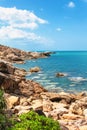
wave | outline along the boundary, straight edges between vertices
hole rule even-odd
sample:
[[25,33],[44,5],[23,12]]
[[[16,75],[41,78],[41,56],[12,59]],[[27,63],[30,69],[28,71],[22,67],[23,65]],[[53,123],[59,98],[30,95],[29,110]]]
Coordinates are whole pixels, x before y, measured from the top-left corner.
[[87,78],[79,77],[70,77],[69,80],[74,82],[78,82],[87,81]]

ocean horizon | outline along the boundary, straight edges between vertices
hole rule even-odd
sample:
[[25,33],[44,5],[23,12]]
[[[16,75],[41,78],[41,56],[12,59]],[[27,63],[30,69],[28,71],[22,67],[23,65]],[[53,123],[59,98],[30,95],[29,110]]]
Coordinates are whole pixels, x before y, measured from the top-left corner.
[[[26,60],[25,63],[26,64],[15,64],[15,66],[21,68],[26,69],[26,71],[29,71],[30,68],[37,66],[41,68],[41,71],[37,73],[29,74],[26,76],[26,80],[27,79],[33,80],[39,83],[45,88],[50,91],[55,92],[61,92],[66,91],[64,92],[74,93],[83,92],[87,91],[87,51],[53,51],[51,52],[56,52],[49,57],[47,58],[34,59],[30,60]],[[67,76],[61,77],[56,77],[56,74],[60,72],[63,73]],[[44,51],[39,51],[42,52]]]

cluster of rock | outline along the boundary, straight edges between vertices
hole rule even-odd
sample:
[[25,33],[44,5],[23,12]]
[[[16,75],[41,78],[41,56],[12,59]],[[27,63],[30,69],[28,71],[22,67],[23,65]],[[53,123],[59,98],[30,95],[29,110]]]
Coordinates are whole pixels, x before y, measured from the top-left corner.
[[[10,58],[7,58],[11,56],[9,55],[14,55],[20,57],[24,62],[25,57],[30,56],[23,51],[11,49],[9,51],[9,47],[1,46],[0,47],[0,59],[1,57],[0,64],[0,88],[2,88],[3,89],[5,93],[4,94],[5,99],[7,108],[6,109],[6,114],[8,114],[8,117],[12,115],[13,114],[19,115],[23,113],[27,113],[29,111],[33,109],[34,110],[38,113],[47,117],[51,117],[55,120],[58,120],[61,126],[62,130],[87,130],[87,95],[86,93],[72,94],[63,92],[59,93],[55,93],[49,92],[45,89],[39,84],[31,80],[26,80],[25,75],[28,73],[23,69],[19,69],[13,66],[11,63],[10,63],[6,61],[10,61],[14,62],[15,60],[11,61],[14,56]],[[40,68],[36,67],[30,70],[31,73],[40,71]],[[61,77],[66,75],[62,73],[57,73],[57,75],[55,76]],[[3,48],[5,49],[3,52]],[[10,51],[10,53],[7,52]],[[32,58],[34,57],[29,57]]]
[[20,69],[16,68],[12,65],[9,63],[2,60],[0,60],[0,88],[5,89],[3,90],[7,93],[11,93],[20,95],[24,96],[23,95],[27,96],[34,95],[40,93],[44,91],[47,91],[37,83],[34,83],[36,82],[30,80],[26,80],[25,76],[27,73],[24,69]]
[[10,117],[12,114],[16,114],[19,115],[23,113],[25,113],[31,110],[32,109],[39,113],[40,114],[42,114],[48,117],[52,117],[54,120],[58,120],[59,121],[62,128],[62,130],[87,130],[87,97],[86,93],[81,93],[76,95],[62,92],[60,93],[54,93],[48,92],[39,84],[33,81],[24,79],[27,72],[25,70],[16,68],[7,62],[1,60],[0,63],[0,87],[4,89],[5,92],[4,95],[6,101],[7,107],[7,112]]
[[51,117],[55,120],[58,120],[61,126],[62,130],[87,130],[87,96],[86,96],[83,94],[73,95],[75,94],[61,93],[58,94],[56,93],[42,92],[42,94],[41,92],[37,98],[35,96],[25,97],[27,96],[12,95],[5,93],[6,100],[8,105],[8,112],[11,114],[15,114],[20,115],[20,114],[29,112],[30,110],[34,110],[41,115],[43,115],[47,117]]
[[43,53],[35,52],[28,52],[20,50],[15,48],[11,48],[7,46],[0,45],[0,59],[11,62],[18,63],[24,63],[25,60],[30,59],[34,59],[46,57],[50,56],[53,52],[41,52]]

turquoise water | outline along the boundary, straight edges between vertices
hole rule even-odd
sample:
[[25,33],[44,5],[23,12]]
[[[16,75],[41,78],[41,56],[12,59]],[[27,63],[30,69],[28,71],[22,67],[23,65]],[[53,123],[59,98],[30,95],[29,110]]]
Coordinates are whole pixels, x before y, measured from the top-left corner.
[[[59,92],[63,91],[70,92],[76,92],[87,91],[87,51],[77,51],[79,52],[73,51],[60,51],[62,52],[57,52],[51,56],[47,58],[38,59],[30,60],[26,61],[25,64],[16,65],[16,67],[23,68],[27,70],[27,71],[32,67],[39,66],[41,69],[42,70],[38,73],[29,74],[25,77],[28,79],[31,79],[38,82],[44,86],[44,87],[50,91],[54,91]],[[56,73],[57,73],[60,72],[67,74],[66,75],[65,77],[59,77],[61,78],[56,77]]]

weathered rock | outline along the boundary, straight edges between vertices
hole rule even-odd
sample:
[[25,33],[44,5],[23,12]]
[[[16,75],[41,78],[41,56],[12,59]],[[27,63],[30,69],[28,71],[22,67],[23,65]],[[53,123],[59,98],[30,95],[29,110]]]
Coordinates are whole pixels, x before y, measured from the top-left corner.
[[18,112],[18,115],[20,115],[24,113],[27,113],[31,110],[33,109],[27,110],[23,110],[25,109],[21,110]]
[[23,61],[23,59],[18,56],[14,54],[8,54],[7,57],[8,60],[11,60],[16,62],[17,61]]
[[43,110],[44,112],[48,112],[54,110],[52,109],[52,105],[51,101],[47,100],[43,100]]
[[54,109],[52,110],[57,109],[64,108],[69,109],[69,105],[67,104],[62,103],[52,102],[53,106],[52,108]]
[[[47,92],[47,90],[45,89],[39,84],[33,81],[25,79],[25,75],[28,73],[24,70],[23,70],[13,67],[12,64],[9,63],[2,60],[0,60],[0,88],[3,88],[6,93],[4,95],[6,101],[7,107],[7,112],[9,115],[8,117],[12,116],[13,113],[19,115],[23,113],[26,113],[33,109],[34,110],[38,113],[42,115],[44,115],[48,117],[52,117],[54,119],[59,121],[61,126],[62,130],[86,130],[87,128],[87,94],[82,92],[83,93],[77,94],[72,94],[63,92],[61,93],[55,93]],[[16,63],[23,62],[25,58],[26,59],[30,59],[34,58],[45,57],[49,56],[49,53],[43,53],[29,52],[21,51],[17,49],[13,49],[8,47],[2,46],[0,46],[0,58],[5,60],[7,61],[11,61]],[[60,73],[58,76],[59,77],[67,76]]]
[[58,109],[54,109],[54,110],[49,112],[50,115],[53,119],[58,120],[62,118],[60,117],[64,114],[68,113],[68,110],[65,108],[61,107]]
[[67,74],[59,72],[56,74],[56,77],[62,77],[67,76]]
[[18,85],[16,81],[8,76],[2,73],[0,73],[0,88],[3,88],[5,92],[11,93],[15,91],[14,90],[18,89]]
[[29,54],[32,58],[36,59],[40,57],[40,53],[36,52],[29,52]]
[[25,60],[32,59],[42,58],[45,57],[50,56],[51,51],[50,53],[48,52],[41,53],[37,52],[28,52],[20,50],[15,48],[11,48],[7,46],[0,45],[0,58],[6,61],[12,62],[15,63],[21,63],[19,62],[24,63],[23,61]]
[[43,53],[42,54],[42,55],[49,56],[52,54],[56,53],[54,52],[45,52]]
[[81,105],[77,103],[72,103],[69,110],[71,114],[72,113],[80,115],[83,115],[83,110]]
[[83,112],[84,115],[86,120],[87,120],[87,109],[84,109]]
[[69,113],[67,114],[63,114],[62,119],[75,120],[79,119],[83,119],[83,117],[81,116]]
[[15,69],[12,65],[7,62],[0,60],[0,72],[7,74],[14,74]]
[[43,108],[43,104],[42,100],[38,99],[33,101],[32,102],[32,106],[35,111],[38,110],[42,110]]
[[82,125],[84,126],[80,126],[79,129],[80,130],[87,130],[87,125]]
[[33,73],[34,72],[39,72],[40,70],[40,68],[38,67],[34,67],[30,69],[29,72]]
[[62,125],[59,127],[63,130],[70,130],[68,128]]
[[13,112],[14,114],[18,114],[19,115],[23,113],[28,113],[31,109],[32,111],[32,106],[24,106],[18,105],[20,106],[15,106]]
[[75,97],[72,95],[74,94],[72,94],[61,92],[61,94],[60,92],[58,96],[58,94],[54,96],[51,95],[50,100],[53,102],[59,102],[67,104],[71,104],[70,103],[75,101]]
[[14,74],[14,75],[22,77],[25,77],[26,73],[27,74],[26,70],[22,69],[20,69],[16,68]]
[[13,67],[13,66],[6,62],[2,61],[0,63],[1,63],[0,66],[1,64],[0,81],[0,88],[3,88],[5,92],[17,94],[26,96],[30,96],[36,94],[38,95],[39,94],[42,92],[43,92],[47,91],[39,84],[34,82],[35,81],[26,80],[24,77],[26,73],[26,71],[22,69],[23,70],[16,68]]
[[4,96],[6,103],[8,109],[11,109],[13,106],[18,105],[19,105],[20,101],[20,98],[18,96],[14,95],[10,95],[6,93],[5,92]]
[[73,103],[71,105],[69,111],[75,114],[82,115],[83,115],[83,110],[87,108],[87,97],[82,97],[81,99],[77,100]]

